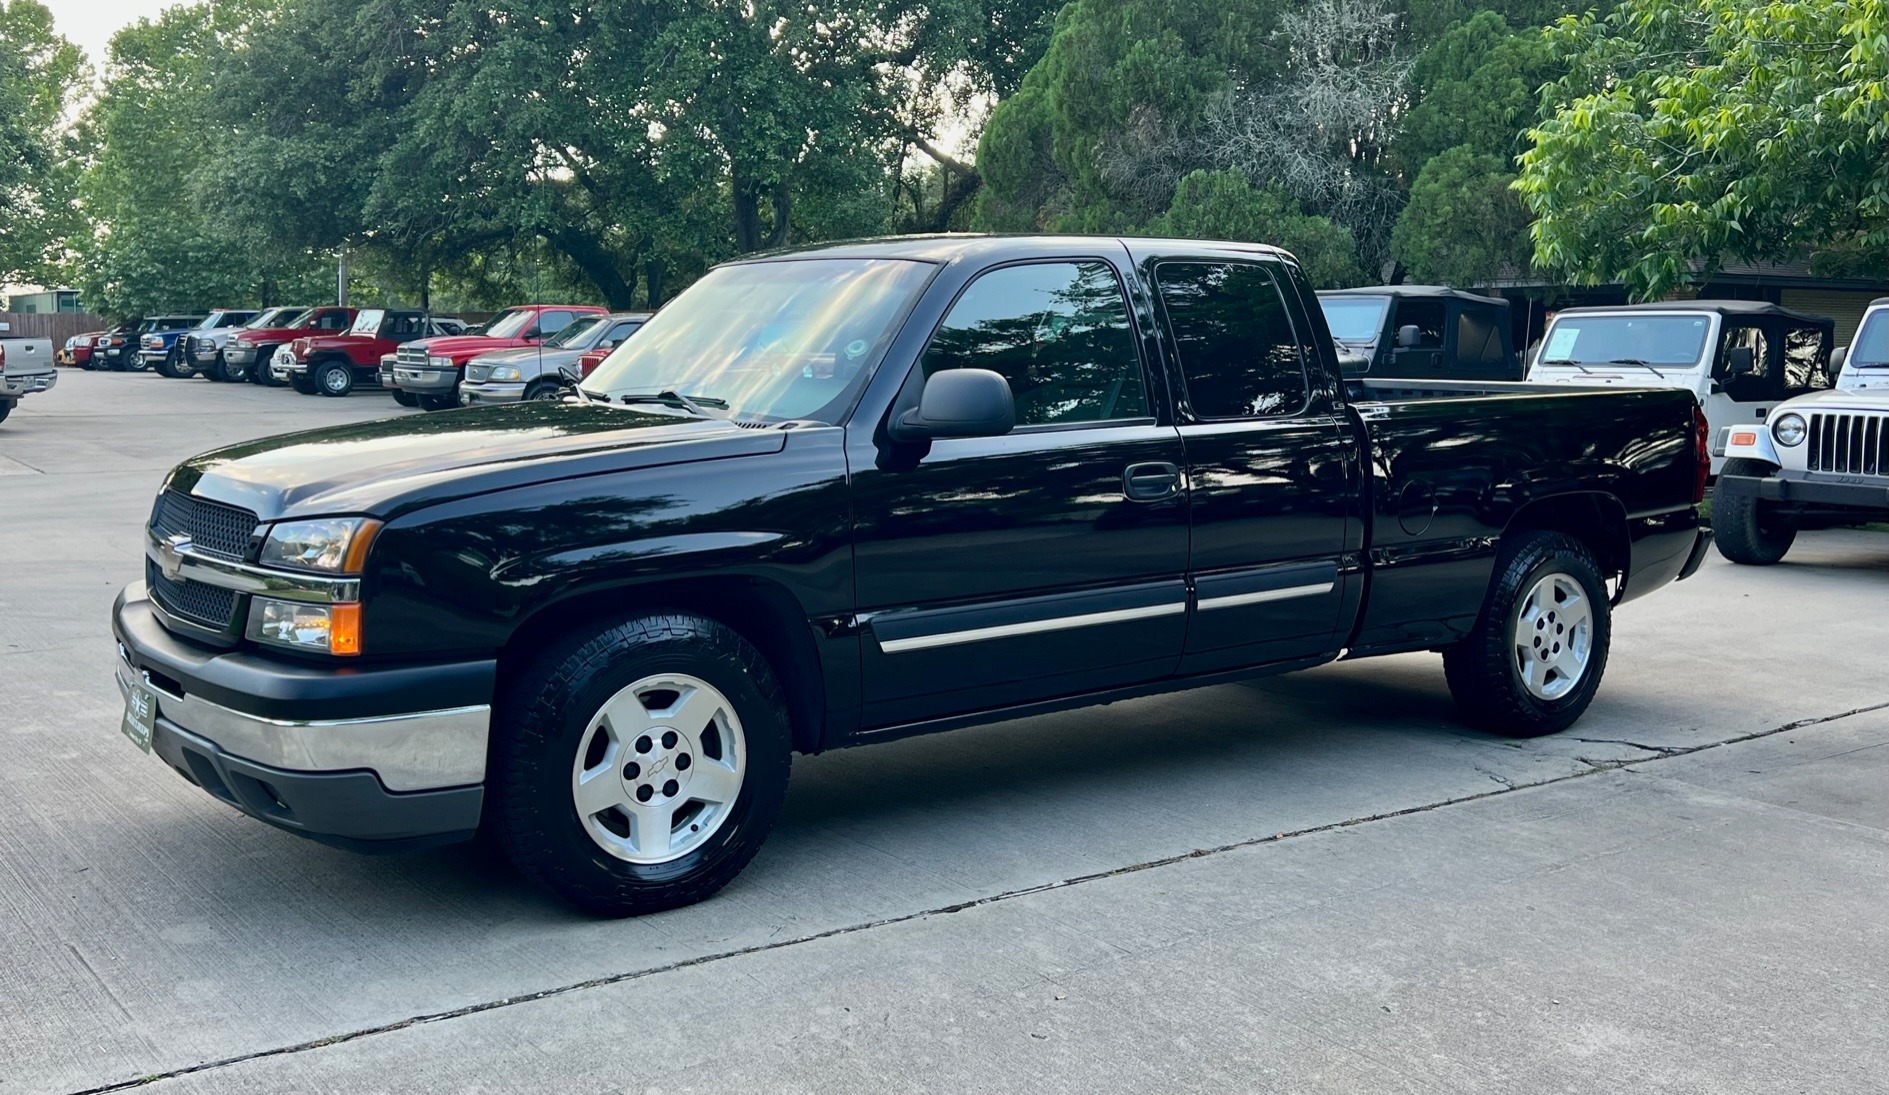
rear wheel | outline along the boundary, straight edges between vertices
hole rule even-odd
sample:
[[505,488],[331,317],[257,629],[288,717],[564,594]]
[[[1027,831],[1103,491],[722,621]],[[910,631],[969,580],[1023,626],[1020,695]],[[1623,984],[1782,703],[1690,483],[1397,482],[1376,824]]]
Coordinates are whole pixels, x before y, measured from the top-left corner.
[[1561,731],[1577,720],[1591,702],[1603,675],[1610,646],[1610,606],[1599,566],[1585,544],[1561,533],[1528,530],[1505,541],[1479,620],[1469,637],[1444,650],[1445,673],[1451,694],[1468,721],[1485,730],[1508,737],[1533,737]]
[[413,394],[402,389],[395,388],[390,390],[394,399],[399,405],[411,408],[419,407],[418,397]]
[[314,364],[311,368],[312,383],[324,396],[341,397],[350,394],[354,387],[353,370],[351,365],[344,361],[328,360]]
[[684,613],[643,616],[578,633],[548,648],[503,688],[495,729],[491,821],[508,856],[521,872],[581,909],[612,917],[654,912],[703,900],[733,879],[755,855],[779,813],[790,771],[790,737],[784,696],[767,661],[737,633],[717,621]]
[[1750,488],[1725,480],[1725,476],[1767,478],[1778,469],[1761,461],[1745,459],[1727,460],[1712,495],[1712,521],[1714,541],[1722,557],[1737,564],[1760,566],[1778,563],[1792,546],[1797,530],[1779,510],[1776,504],[1763,501]]
[[3,422],[10,414],[13,408],[15,400],[0,400],[0,422]]

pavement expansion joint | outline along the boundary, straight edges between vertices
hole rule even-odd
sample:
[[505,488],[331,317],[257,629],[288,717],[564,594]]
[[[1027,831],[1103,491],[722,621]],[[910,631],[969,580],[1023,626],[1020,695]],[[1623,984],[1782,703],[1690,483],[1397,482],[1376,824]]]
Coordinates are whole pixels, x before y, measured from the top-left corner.
[[615,974],[432,1013],[428,1013],[293,1044],[239,1054],[71,1092],[66,1095],[102,1095],[262,1059],[291,1055],[432,1023],[441,1022],[590,989],[614,985],[717,962],[969,910],[996,903],[1297,838],[1469,804],[1512,793],[1569,782],[1612,771],[1646,765],[1887,709],[1889,700],[1833,714],[1802,719],[1781,726],[1687,747],[1652,747],[1629,742],[1578,738],[1574,741],[1627,745],[1657,754],[1646,758],[1600,762],[1575,757],[1590,766],[1587,770],[1521,784],[1502,780],[1499,788],[1377,814],[1287,831],[1012,890],[938,907],[690,958],[659,966]]

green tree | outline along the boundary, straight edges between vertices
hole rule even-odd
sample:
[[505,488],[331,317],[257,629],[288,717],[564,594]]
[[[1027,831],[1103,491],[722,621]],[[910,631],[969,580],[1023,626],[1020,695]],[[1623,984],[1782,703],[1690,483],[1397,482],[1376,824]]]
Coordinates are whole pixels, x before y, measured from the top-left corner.
[[1327,219],[1302,213],[1297,202],[1275,188],[1255,188],[1238,169],[1199,170],[1182,177],[1169,210],[1150,226],[1154,233],[1171,236],[1256,242],[1280,246],[1297,257],[1309,280],[1318,288],[1358,284],[1361,275],[1355,260],[1355,243],[1349,230]]
[[1505,159],[1460,145],[1429,159],[1416,179],[1393,235],[1393,245],[1415,281],[1463,286],[1486,284],[1498,277],[1515,277],[1527,270],[1531,254],[1528,234],[1529,216],[1513,190],[1514,175]]
[[1627,0],[1607,18],[1565,19],[1550,32],[1551,46],[1571,71],[1547,92],[1553,113],[1531,131],[1518,188],[1537,219],[1533,231],[1536,262],[1585,282],[1624,281],[1639,298],[1655,297],[1729,257],[1750,261],[1809,255],[1827,265],[1861,267],[1881,276],[1889,262],[1889,47],[1884,0]]
[[39,0],[0,0],[0,281],[52,281],[63,254],[64,242],[77,225],[72,192],[77,179],[73,141],[65,119],[83,83],[84,69],[79,49],[53,31],[51,13]]

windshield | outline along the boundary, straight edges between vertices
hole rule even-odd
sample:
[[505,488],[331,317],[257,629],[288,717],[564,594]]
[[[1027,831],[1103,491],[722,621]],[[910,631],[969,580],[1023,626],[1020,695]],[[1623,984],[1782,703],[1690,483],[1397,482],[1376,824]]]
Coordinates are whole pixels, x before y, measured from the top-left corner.
[[901,260],[843,259],[798,259],[725,266],[712,271],[664,307],[631,339],[622,342],[595,370],[580,390],[588,396],[613,399],[671,392],[734,417],[771,422],[810,418],[834,424],[895,332],[899,320],[934,270],[930,264]]
[[1382,329],[1383,316],[1390,300],[1386,297],[1321,297],[1319,301],[1333,339],[1350,342],[1371,342],[1376,340]]
[[1641,362],[1656,366],[1691,367],[1701,362],[1710,323],[1708,315],[1565,315],[1556,318],[1539,353],[1538,364],[1550,367],[1570,364],[1607,364],[1617,362]]
[[373,335],[377,333],[384,317],[385,313],[384,309],[364,309],[358,313],[350,330],[350,334],[365,335]]
[[1858,368],[1889,368],[1889,309],[1877,309],[1868,314],[1847,356],[1846,364]]
[[259,329],[284,326],[296,315],[304,310],[290,307],[278,307],[263,310],[242,326],[248,329]]
[[606,322],[605,317],[581,317],[543,342],[546,348],[568,348],[584,344],[595,331]]
[[502,339],[517,338],[531,325],[534,315],[531,311],[519,309],[503,311],[469,333]]

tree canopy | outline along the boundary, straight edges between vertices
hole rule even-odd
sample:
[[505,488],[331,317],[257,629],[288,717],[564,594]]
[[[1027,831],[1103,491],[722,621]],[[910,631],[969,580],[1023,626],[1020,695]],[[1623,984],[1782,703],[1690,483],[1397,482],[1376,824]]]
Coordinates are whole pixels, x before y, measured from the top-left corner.
[[79,175],[66,115],[72,107],[84,77],[83,57],[78,49],[53,31],[51,12],[37,0],[0,0],[0,280],[47,280],[62,259],[66,238],[78,229],[71,196]]
[[1625,0],[1610,16],[1563,19],[1547,37],[1569,72],[1547,91],[1551,113],[1531,131],[1518,188],[1536,217],[1533,232],[1536,261],[1587,282],[1623,281],[1640,297],[1656,297],[1728,257],[1749,261],[1810,257],[1822,266],[1885,274],[1889,269],[1889,53],[1884,0]]

